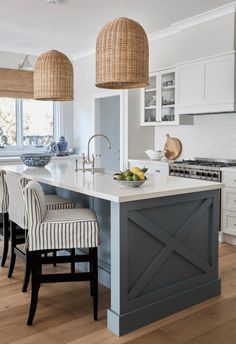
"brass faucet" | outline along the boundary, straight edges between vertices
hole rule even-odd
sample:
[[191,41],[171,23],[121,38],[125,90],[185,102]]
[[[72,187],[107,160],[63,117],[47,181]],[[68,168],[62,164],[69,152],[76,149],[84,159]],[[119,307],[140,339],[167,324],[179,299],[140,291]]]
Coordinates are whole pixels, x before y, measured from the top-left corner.
[[111,149],[111,143],[109,139],[106,135],[102,134],[96,134],[92,136],[91,136],[88,141],[87,159],[85,158],[85,154],[83,153],[82,161],[83,165],[83,172],[85,172],[85,165],[87,164],[91,164],[92,166],[92,171],[93,175],[95,171],[94,169],[95,165],[95,158],[93,153],[92,156],[92,161],[90,158],[90,144],[92,140],[93,139],[97,137],[102,137],[106,139],[108,143],[108,149]]

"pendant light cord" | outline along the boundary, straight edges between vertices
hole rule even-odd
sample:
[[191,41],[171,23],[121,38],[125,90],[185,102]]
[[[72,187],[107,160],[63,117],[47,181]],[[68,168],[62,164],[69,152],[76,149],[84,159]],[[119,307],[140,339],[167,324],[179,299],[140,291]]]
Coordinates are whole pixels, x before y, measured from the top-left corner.
[[52,8],[51,12],[52,28],[52,49],[55,50],[55,1],[53,0],[51,3]]
[[121,17],[123,17],[124,9],[124,2],[125,1],[121,0]]

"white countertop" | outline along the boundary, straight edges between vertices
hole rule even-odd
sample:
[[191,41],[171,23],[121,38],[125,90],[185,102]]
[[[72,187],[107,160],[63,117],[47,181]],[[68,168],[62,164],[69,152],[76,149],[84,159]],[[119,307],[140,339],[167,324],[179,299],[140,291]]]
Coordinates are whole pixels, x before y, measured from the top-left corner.
[[14,165],[2,166],[1,169],[21,174],[25,177],[34,180],[51,185],[84,194],[115,202],[123,202],[154,198],[196,192],[218,189],[223,187],[222,183],[203,181],[191,179],[153,174],[147,175],[148,180],[141,186],[137,188],[130,188],[119,185],[112,177],[112,172],[98,173],[84,172],[80,171],[76,172],[74,171],[75,165],[74,161],[70,159],[70,160],[51,162],[44,168],[31,168],[24,165]]
[[168,160],[164,161],[160,160],[156,160],[145,158],[142,159],[138,158],[132,158],[128,159],[130,162],[135,161],[139,161],[137,162],[144,163],[159,164],[168,165],[169,163],[169,161]]
[[221,171],[226,172],[236,173],[236,166],[234,167],[229,167],[221,168]]
[[[20,156],[0,156],[0,162],[1,164],[5,163],[7,164],[9,162],[20,162],[24,163],[21,160]],[[52,160],[67,159],[73,159],[77,156],[74,154],[66,156],[54,156],[53,155]]]

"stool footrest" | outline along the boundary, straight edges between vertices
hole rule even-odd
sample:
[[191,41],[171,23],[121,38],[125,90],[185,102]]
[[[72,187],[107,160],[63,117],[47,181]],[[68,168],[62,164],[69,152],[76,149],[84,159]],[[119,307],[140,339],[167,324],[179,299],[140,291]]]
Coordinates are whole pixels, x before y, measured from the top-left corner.
[[89,255],[82,255],[78,256],[74,255],[76,256],[65,256],[49,257],[51,256],[46,257],[42,257],[40,258],[40,262],[43,264],[50,264],[57,263],[55,264],[63,263],[80,262],[90,262],[92,261],[92,257]]
[[45,283],[64,282],[83,281],[87,281],[92,280],[93,276],[93,274],[88,272],[84,272],[80,273],[75,273],[53,274],[49,274],[41,275],[39,278],[39,282],[41,283]]

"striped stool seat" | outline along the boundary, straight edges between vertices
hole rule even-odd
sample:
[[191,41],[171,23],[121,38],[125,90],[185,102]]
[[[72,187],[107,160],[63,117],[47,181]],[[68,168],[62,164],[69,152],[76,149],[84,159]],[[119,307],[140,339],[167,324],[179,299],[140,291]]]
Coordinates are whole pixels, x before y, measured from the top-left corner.
[[[90,281],[91,294],[94,301],[94,319],[97,320],[98,277],[97,268],[97,247],[99,244],[99,228],[95,212],[90,209],[47,210],[44,193],[40,184],[31,180],[23,190],[23,196],[27,215],[28,229],[27,247],[31,258],[32,274],[32,287],[30,311],[27,324],[31,325],[33,321],[37,305],[39,288],[41,283],[60,282],[86,280]],[[42,274],[42,264],[47,264],[51,261],[59,261],[60,263],[77,262],[89,262],[90,272],[86,273],[81,272],[77,273],[74,272],[65,274]],[[58,249],[65,250],[69,248],[89,248],[89,254],[77,255],[70,257],[61,255],[58,257],[41,257],[46,250]]]
[[4,176],[6,171],[0,170],[0,211],[3,215],[3,219],[2,230],[0,234],[3,240],[3,251],[1,263],[2,268],[5,264],[8,252],[9,239],[8,230],[8,213],[9,197],[8,193],[7,186]]
[[49,250],[77,248],[96,247],[99,245],[99,233],[97,220],[94,211],[90,209],[66,209],[61,210],[47,211],[44,218],[40,224],[36,218],[32,216],[32,220],[36,223],[32,225],[35,227],[35,231],[28,231],[28,237],[29,250],[42,250],[44,249]]

